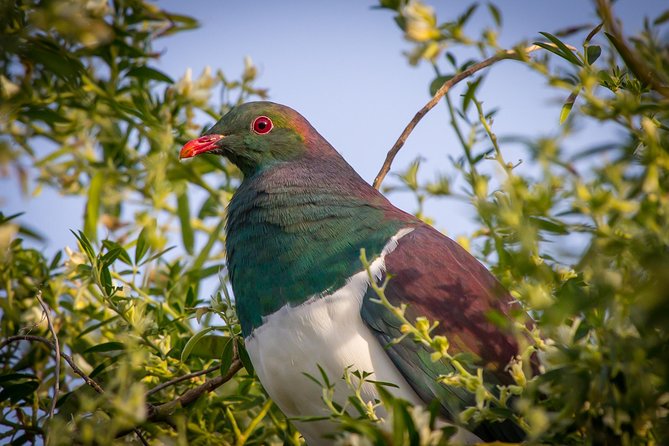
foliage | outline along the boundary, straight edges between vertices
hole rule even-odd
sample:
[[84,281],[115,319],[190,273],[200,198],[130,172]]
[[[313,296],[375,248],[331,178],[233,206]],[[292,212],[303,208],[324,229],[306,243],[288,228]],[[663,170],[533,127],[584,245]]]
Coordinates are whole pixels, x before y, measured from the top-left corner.
[[[267,92],[254,86],[256,71],[249,60],[240,81],[206,70],[195,80],[189,70],[176,82],[152,66],[155,40],[199,25],[192,18],[170,13],[151,3],[130,0],[50,2],[22,1],[0,3],[0,165],[29,189],[28,177],[35,176],[37,187],[86,198],[82,230],[72,234],[76,249],[65,248],[49,259],[31,246],[41,236],[16,215],[0,215],[0,297],[3,363],[0,378],[0,441],[16,443],[110,444],[120,438],[143,443],[195,444],[300,443],[299,435],[261,389],[245,353],[225,275],[222,223],[226,206],[240,179],[239,171],[221,159],[205,158],[186,164],[177,163],[176,149],[201,129],[197,119],[215,120],[232,105]],[[452,170],[426,182],[416,161],[386,191],[408,189],[420,203],[438,196],[468,201],[475,207],[477,227],[458,241],[482,259],[536,320],[536,331],[517,324],[523,355],[508,368],[516,385],[500,389],[486,384],[479,371],[450,354],[447,339],[430,334],[435,321],[405,321],[405,334],[436,349],[432,359],[458,362],[460,372],[440,379],[476,393],[478,405],[459,414],[463,424],[509,416],[527,430],[529,442],[547,444],[663,444],[669,440],[668,338],[669,196],[669,44],[663,39],[669,11],[649,19],[640,35],[624,39],[607,0],[594,5],[603,25],[542,34],[532,55],[522,50],[531,42],[519,42],[517,62],[541,76],[566,99],[553,137],[523,137],[527,156],[519,166],[504,159],[506,139],[494,135],[494,110],[486,110],[478,90],[495,68],[469,79],[460,101],[449,92],[444,98],[462,155],[452,159]],[[430,63],[435,71],[432,94],[450,77],[472,65],[472,50],[483,60],[502,51],[495,40],[502,27],[502,11],[493,5],[465,7],[463,13],[440,24],[432,8],[417,1],[381,0],[413,47],[406,55],[411,64]],[[332,401],[328,390],[334,377],[312,377],[324,387],[323,398],[353,443],[445,444],[453,429],[436,429],[435,413],[394,399],[380,382],[381,403],[368,405],[355,391],[365,373],[349,370],[343,375],[353,394],[346,403]],[[617,138],[576,151],[570,135],[595,121]],[[475,14],[487,14],[490,25],[476,37],[465,28]],[[376,421],[379,405],[384,405],[393,418],[392,432],[381,431]],[[54,334],[65,362],[56,377]],[[60,385],[55,416],[49,416],[56,379]],[[225,92],[223,103],[215,106],[212,97],[218,88]],[[530,368],[533,352],[541,363],[541,375]],[[50,310],[47,318],[36,298],[39,293]],[[383,284],[376,291],[383,305]]]

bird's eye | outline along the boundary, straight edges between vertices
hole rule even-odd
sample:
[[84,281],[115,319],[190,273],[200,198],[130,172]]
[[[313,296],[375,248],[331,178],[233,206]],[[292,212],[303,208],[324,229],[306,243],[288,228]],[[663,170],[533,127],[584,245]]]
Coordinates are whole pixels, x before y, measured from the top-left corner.
[[253,121],[252,126],[252,130],[256,133],[261,135],[269,133],[272,130],[273,126],[271,119],[266,116],[259,116]]

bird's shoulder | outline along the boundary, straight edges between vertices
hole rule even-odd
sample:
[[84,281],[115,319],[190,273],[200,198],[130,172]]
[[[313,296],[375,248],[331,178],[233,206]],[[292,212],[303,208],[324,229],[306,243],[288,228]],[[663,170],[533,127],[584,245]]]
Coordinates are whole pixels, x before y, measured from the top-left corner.
[[[396,248],[385,257],[385,269],[390,278],[385,290],[386,296],[393,305],[406,304],[409,320],[422,315],[433,321],[438,321],[439,325],[435,333],[446,335],[455,352],[466,351],[479,357],[484,364],[493,369],[502,370],[517,352],[517,346],[511,331],[498,326],[495,321],[504,320],[511,323],[510,313],[521,310],[514,300],[486,267],[456,242],[426,224],[419,224],[400,240]],[[367,303],[368,311],[380,311],[373,308],[374,303]]]

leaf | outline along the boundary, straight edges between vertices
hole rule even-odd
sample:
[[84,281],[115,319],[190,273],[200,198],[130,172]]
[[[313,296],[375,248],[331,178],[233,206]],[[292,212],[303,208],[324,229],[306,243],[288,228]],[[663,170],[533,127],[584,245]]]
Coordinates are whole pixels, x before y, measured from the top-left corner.
[[242,364],[246,370],[249,375],[253,375],[254,369],[247,351],[241,339],[242,338],[234,338],[237,342],[237,350],[240,361],[241,360]]
[[21,113],[26,117],[27,117],[32,121],[42,121],[52,126],[56,124],[63,124],[71,122],[60,114],[50,108],[46,107],[36,106],[29,106]]
[[92,264],[96,257],[95,252],[90,242],[84,233],[80,231],[77,232],[71,231],[77,240],[80,246],[83,251],[87,256]]
[[430,85],[429,90],[431,96],[434,96],[437,92],[442,86],[442,85],[453,77],[453,75],[447,75],[443,76],[439,76],[432,81]]
[[5,385],[0,393],[0,403],[8,399],[14,403],[15,403],[22,399],[26,399],[36,391],[39,386],[39,382],[35,380],[30,380],[11,385]]
[[475,96],[476,91],[480,84],[483,77],[478,77],[475,81],[471,82],[467,82],[468,87],[463,97],[462,110],[463,112],[467,112],[467,110],[472,100]]
[[667,10],[666,10],[653,21],[654,26],[655,25],[659,25],[668,21],[669,21],[669,9]]
[[569,232],[564,224],[558,220],[551,219],[546,217],[541,217],[533,216],[529,219],[540,229],[545,231],[563,235],[568,234]]
[[129,255],[125,249],[118,243],[114,241],[106,239],[102,241],[103,246],[109,251],[112,251],[118,249],[119,253],[117,254],[117,258],[127,265],[132,266],[132,261]]
[[589,65],[591,65],[600,57],[601,53],[601,47],[597,45],[591,45],[593,46],[588,46],[586,50],[586,60]]
[[123,249],[119,247],[115,247],[103,255],[100,260],[101,264],[102,265],[106,267],[110,266],[121,254],[122,250]]
[[396,11],[397,11],[402,3],[401,0],[380,0],[378,6],[376,6],[377,8],[390,9]]
[[587,45],[603,27],[604,23],[602,22],[591,31],[590,32],[586,38],[583,45]]
[[146,253],[148,249],[147,237],[147,231],[145,226],[141,231],[139,235],[136,243],[135,252],[135,264],[139,263]]
[[171,78],[162,72],[156,69],[146,66],[140,66],[130,69],[125,75],[129,77],[134,77],[139,79],[143,79],[154,80],[171,84],[175,83]]
[[461,26],[465,25],[472,15],[475,12],[479,5],[478,3],[473,3],[473,4],[469,6],[465,12],[460,16],[458,17],[457,22],[458,25]]
[[62,251],[58,250],[55,254],[49,266],[49,270],[53,270],[59,267],[60,266],[60,262],[62,258]]
[[560,115],[560,121],[559,119],[560,124],[563,124],[569,115],[572,108],[579,93],[578,92],[572,92],[566,100],[562,107]]
[[142,265],[149,262],[154,260],[160,257],[164,254],[170,251],[175,248],[175,246],[171,246],[153,255],[141,263],[141,265]]
[[488,2],[487,6],[490,13],[497,27],[500,27],[502,24],[502,18],[501,14],[499,10],[494,4]]
[[224,346],[222,355],[221,356],[221,362],[220,369],[221,375],[225,375],[229,370],[231,365],[234,358],[234,349],[235,343],[234,338],[228,338]]
[[84,354],[89,353],[103,353],[115,351],[120,351],[125,350],[125,346],[123,343],[115,341],[111,341],[104,343],[95,345],[87,349],[83,352]]
[[535,44],[547,50],[552,52],[557,55],[574,64],[579,66],[583,66],[583,64],[573,52],[573,51],[566,46],[561,40],[549,33],[545,32],[540,32],[540,34],[549,39],[555,46],[552,46],[542,42],[535,42]]
[[184,347],[181,354],[180,359],[182,363],[186,361],[190,355],[190,354],[197,343],[208,333],[214,330],[214,327],[206,327],[200,331],[190,338]]
[[89,186],[88,199],[85,212],[84,232],[91,240],[97,240],[97,226],[99,215],[100,205],[100,201],[104,179],[104,174],[99,170],[92,178]]
[[218,335],[214,334],[207,334],[196,343],[189,354],[189,358],[195,357],[208,360],[219,360],[221,357],[229,336]]
[[4,383],[16,381],[33,380],[38,380],[37,376],[31,374],[23,373],[8,373],[6,374],[0,375],[0,386],[4,386]]
[[190,220],[190,210],[187,189],[184,189],[183,191],[177,194],[177,212],[180,223],[181,229],[182,240],[184,247],[189,254],[193,255],[194,245],[194,232]]

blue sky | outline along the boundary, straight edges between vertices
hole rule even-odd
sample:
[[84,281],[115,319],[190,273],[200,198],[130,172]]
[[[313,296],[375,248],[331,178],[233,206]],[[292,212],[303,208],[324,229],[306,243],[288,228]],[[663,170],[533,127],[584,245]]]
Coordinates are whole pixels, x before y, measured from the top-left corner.
[[[412,116],[429,98],[427,91],[434,74],[429,66],[410,67],[401,52],[411,47],[393,21],[391,12],[371,8],[376,2],[347,0],[320,2],[303,0],[287,2],[234,0],[218,2],[167,0],[159,3],[164,9],[193,16],[201,22],[201,28],[158,41],[156,48],[165,53],[156,66],[177,79],[190,67],[196,75],[206,66],[223,70],[231,79],[242,73],[244,56],[250,56],[260,69],[257,85],[269,88],[270,99],[290,106],[302,113],[342,154],[364,178],[371,182],[388,150]],[[493,66],[478,96],[488,109],[500,107],[493,129],[499,135],[539,136],[557,133],[560,102],[566,94],[547,87],[543,79],[516,62],[506,61]],[[83,201],[78,198],[67,198],[47,190],[38,197],[21,197],[14,178],[2,178],[0,182],[0,205],[5,213],[24,212],[23,220],[49,237],[46,250],[51,251],[76,244],[68,230],[82,227]],[[514,0],[497,2],[503,14],[502,46],[510,47],[522,40],[536,40],[540,31],[552,32],[569,25],[597,22],[592,3],[582,0]],[[419,155],[427,160],[426,179],[437,171],[452,172],[447,155],[459,155],[458,147],[449,128],[445,109],[439,105],[419,124],[395,162],[395,169],[403,169]],[[426,212],[437,218],[437,227],[452,236],[469,233],[471,208],[451,200],[430,200]],[[654,0],[639,1],[621,0],[616,3],[616,15],[623,18],[626,35],[640,30],[643,17],[666,9],[666,1]],[[569,141],[576,148],[616,137],[595,127],[588,127]],[[464,9],[463,2],[434,1],[439,21],[455,17]],[[490,21],[484,7],[479,9],[468,29],[474,34]],[[397,193],[390,200],[411,212],[416,206],[410,198]],[[523,155],[515,147],[508,146],[507,160],[514,160]]]

